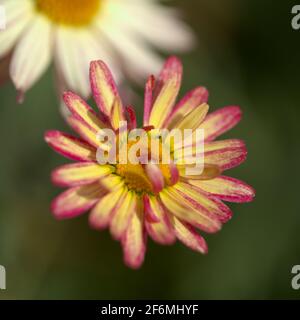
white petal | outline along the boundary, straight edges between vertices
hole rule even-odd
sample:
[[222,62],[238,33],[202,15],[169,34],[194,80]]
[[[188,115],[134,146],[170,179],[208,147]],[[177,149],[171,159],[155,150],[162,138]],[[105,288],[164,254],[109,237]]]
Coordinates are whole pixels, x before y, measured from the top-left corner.
[[153,74],[157,74],[162,66],[162,61],[157,54],[156,54],[143,41],[130,31],[128,29],[127,31],[122,29],[118,22],[112,19],[105,20],[98,24],[99,29],[110,42],[113,46],[119,53],[120,57],[123,61],[124,68],[130,73],[132,73],[133,78],[145,78],[146,75]]
[[42,16],[37,15],[22,37],[13,54],[10,69],[10,75],[17,89],[24,92],[34,84],[46,69],[50,63],[52,50],[51,31],[51,26],[48,21]]
[[0,31],[0,57],[4,56],[11,50],[20,34],[22,33],[32,18],[33,14],[33,4],[31,0],[17,1],[19,0],[5,0],[7,1],[1,0],[0,4],[4,6],[6,18],[6,28]]
[[117,79],[119,77],[112,54],[110,54],[105,46],[105,42],[97,35],[93,33],[93,30],[76,30],[69,28],[63,28],[61,27],[56,30],[55,60],[58,71],[63,78],[67,88],[86,98],[90,95],[89,70],[90,62],[94,60],[104,60],[109,66]]
[[182,22],[178,13],[174,10],[158,4],[147,2],[142,4],[137,1],[130,1],[116,0],[106,5],[104,14],[109,15],[111,20],[118,21],[123,31],[129,30],[141,36],[148,41],[160,48],[166,50],[186,51],[194,45],[195,39],[191,30],[186,24]]

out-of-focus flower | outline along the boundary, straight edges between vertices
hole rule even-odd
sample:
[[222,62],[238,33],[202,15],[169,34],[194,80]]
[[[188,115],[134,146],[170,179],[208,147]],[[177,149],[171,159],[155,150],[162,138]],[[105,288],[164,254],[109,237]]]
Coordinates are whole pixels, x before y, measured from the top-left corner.
[[52,0],[0,0],[0,5],[4,6],[6,14],[6,29],[0,31],[0,59],[13,51],[10,66],[10,76],[21,96],[27,90],[36,82],[45,71],[53,59],[56,71],[56,78],[60,93],[67,88],[75,91],[87,98],[90,93],[88,77],[89,62],[100,58],[108,62],[117,80],[121,80],[123,73],[128,71],[129,75],[136,79],[158,71],[161,66],[161,60],[151,47],[151,45],[163,50],[188,50],[194,43],[193,35],[189,28],[177,18],[177,12],[160,4],[155,0]]
[[[226,107],[207,115],[208,109],[207,101],[209,92],[203,87],[198,87],[187,94],[176,104],[176,99],[181,85],[182,71],[181,61],[172,56],[167,61],[156,82],[152,75],[147,82],[145,90],[144,127],[148,135],[157,128],[166,128],[170,130],[175,128],[196,130],[200,128],[204,129],[204,168],[201,174],[190,176],[185,173],[189,164],[182,162],[175,162],[178,151],[174,143],[172,149],[172,158],[169,164],[162,163],[160,155],[157,163],[136,164],[120,161],[120,152],[114,164],[99,165],[98,151],[105,148],[99,137],[99,132],[108,127],[116,134],[119,140],[123,130],[118,124],[126,119],[130,129],[136,128],[135,113],[131,107],[124,108],[109,69],[102,61],[91,62],[90,75],[92,94],[99,108],[98,114],[78,96],[70,92],[64,93],[64,100],[70,111],[69,124],[80,135],[80,139],[58,131],[48,131],[45,135],[46,142],[57,152],[76,162],[59,167],[52,173],[52,179],[55,184],[69,188],[52,201],[52,211],[58,219],[73,218],[91,209],[89,221],[93,228],[102,229],[109,227],[113,237],[122,243],[125,263],[132,268],[140,267],[144,259],[147,235],[160,244],[172,244],[177,238],[190,248],[202,253],[208,252],[206,242],[196,229],[212,234],[219,231],[222,225],[232,217],[232,211],[221,201],[248,202],[254,198],[254,190],[248,185],[236,179],[223,175],[222,172],[239,165],[246,159],[246,148],[241,140],[233,139],[214,141],[217,137],[237,124],[241,118],[240,108],[235,106]],[[192,144],[186,147],[185,152],[192,154],[195,143],[194,139]]]

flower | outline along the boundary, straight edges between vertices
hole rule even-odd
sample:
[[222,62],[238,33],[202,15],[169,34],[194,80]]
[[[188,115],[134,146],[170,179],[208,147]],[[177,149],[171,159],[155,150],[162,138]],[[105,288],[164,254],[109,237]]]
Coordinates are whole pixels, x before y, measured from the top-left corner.
[[122,77],[123,71],[128,73],[134,79],[158,71],[161,66],[161,61],[158,55],[154,53],[150,46],[151,45],[163,50],[188,50],[195,42],[191,31],[184,23],[180,22],[173,10],[159,4],[154,0],[91,0],[87,1],[77,0],[0,0],[0,5],[4,6],[7,18],[6,29],[0,31],[0,58],[9,57],[12,51],[10,66],[10,76],[21,97],[40,77],[45,71],[53,59],[55,67],[59,93],[67,88],[77,92],[86,98],[90,95],[90,89],[88,75],[89,62],[100,58],[108,62],[119,82]]
[[[241,202],[250,202],[254,196],[254,190],[246,183],[222,174],[222,172],[239,165],[246,159],[246,148],[243,141],[235,139],[215,141],[217,137],[237,124],[241,118],[241,111],[239,107],[229,106],[207,115],[208,109],[208,91],[203,87],[198,87],[187,94],[177,103],[175,103],[181,85],[182,71],[181,61],[171,56],[166,62],[157,80],[150,75],[145,88],[144,128],[148,135],[156,128],[175,128],[195,130],[202,127],[205,137],[204,169],[201,174],[189,176],[184,169],[189,165],[183,161],[175,162],[178,149],[174,143],[172,153],[173,157],[168,165],[161,162],[144,164],[123,163],[118,156],[116,163],[100,165],[97,159],[97,150],[105,149],[105,144],[99,140],[99,133],[107,127],[117,133],[118,140],[122,131],[118,124],[122,121],[128,120],[130,129],[136,128],[136,117],[132,108],[123,106],[111,73],[103,61],[92,61],[90,67],[90,79],[93,96],[99,109],[98,114],[78,96],[70,92],[64,93],[64,100],[71,114],[69,124],[79,134],[79,138],[57,131],[47,131],[44,139],[55,151],[76,162],[58,167],[52,174],[52,181],[57,185],[69,188],[52,201],[52,211],[58,219],[72,218],[92,209],[88,219],[92,227],[101,230],[109,227],[113,237],[122,243],[125,263],[131,268],[139,268],[144,260],[147,235],[160,244],[172,244],[177,238],[193,250],[203,253],[207,252],[206,242],[197,229],[209,233],[214,233],[220,230],[221,226],[231,218],[232,212],[222,201]],[[194,142],[187,149],[187,153],[192,153]]]

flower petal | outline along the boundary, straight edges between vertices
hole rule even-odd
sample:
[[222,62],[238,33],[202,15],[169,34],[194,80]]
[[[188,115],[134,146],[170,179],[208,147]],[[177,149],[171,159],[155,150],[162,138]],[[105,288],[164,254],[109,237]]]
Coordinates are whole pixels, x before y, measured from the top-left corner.
[[208,143],[206,143],[204,147],[206,151],[204,155],[204,162],[209,164],[216,165],[222,170],[227,170],[237,166],[241,164],[246,159],[247,155],[247,150],[245,145],[243,141],[239,140],[229,140],[228,145],[226,141],[219,141]]
[[149,212],[151,211],[153,216],[155,216],[157,221],[150,222],[149,219],[145,221],[146,230],[152,239],[157,242],[164,245],[170,245],[174,243],[176,239],[173,228],[170,222],[170,220],[163,207],[160,203],[157,198],[153,196],[149,196],[149,201],[147,206],[145,206],[145,214],[149,216]]
[[158,165],[150,163],[144,166],[145,170],[145,172],[151,182],[153,189],[154,193],[158,193],[163,189],[164,185],[164,178],[163,174],[160,169]]
[[[120,24],[120,20],[116,18],[116,11],[114,11],[112,16],[108,15],[102,17],[99,21],[98,28],[105,38],[109,39],[109,43],[114,49],[118,56],[122,58],[123,66],[129,76],[135,81],[143,79],[148,75],[158,72],[162,64],[161,59],[146,42],[128,28],[125,32],[119,32],[125,28]],[[110,6],[114,5],[111,1]]]
[[137,212],[133,215],[125,234],[122,240],[122,244],[124,255],[124,261],[126,265],[134,269],[139,268],[143,262],[146,250],[146,234],[144,228],[144,219],[143,215],[142,204],[138,202],[137,207]]
[[[229,139],[225,140],[221,140],[209,142],[204,143],[204,152],[218,151],[219,150],[237,148],[244,148],[245,144],[242,140],[238,139]],[[196,155],[196,151],[200,152],[200,150],[196,148],[201,141],[202,140],[197,140],[193,139],[193,144],[186,146],[184,144],[184,153],[185,159],[189,159],[190,156],[194,156]],[[174,151],[174,159],[180,159],[180,155],[182,150],[182,146],[176,148],[175,144]],[[203,137],[199,137],[200,139]]]
[[92,128],[85,122],[78,118],[73,115],[69,115],[71,116],[68,116],[66,121],[73,130],[84,140],[92,146],[96,148],[97,149],[102,148],[102,150],[107,151],[111,148],[111,147],[104,143],[100,142],[98,134],[102,133],[102,128],[98,131],[96,131]]
[[112,111],[113,105],[116,99],[120,101],[120,99],[117,88],[112,75],[108,67],[104,62],[99,60],[100,61],[92,61],[90,65],[90,81],[91,83],[93,96],[100,110],[106,115],[110,117]]
[[[242,140],[234,139],[227,139],[229,140],[224,140],[208,142],[204,144],[204,170],[206,165],[216,166],[222,171],[235,167],[242,163],[246,159],[247,153],[245,144]],[[182,151],[178,146],[174,153],[174,158],[182,173],[187,167],[191,167],[195,166],[195,159],[197,148],[193,145],[189,146],[185,146],[184,151],[184,157]],[[198,154],[199,152],[202,150],[198,150]]]
[[158,81],[156,88],[156,98],[153,104],[152,110],[150,115],[149,124],[154,126],[156,128],[160,128],[168,117],[176,100],[180,88],[182,76],[182,65],[179,59],[175,57],[170,57],[165,64]]
[[198,106],[204,103],[207,103],[209,94],[208,90],[204,87],[200,86],[190,91],[177,103],[172,112],[172,115],[178,112],[184,115],[188,113],[193,109]]
[[51,205],[51,209],[54,215],[59,219],[66,219],[75,217],[83,213],[88,210],[97,203],[99,199],[105,192],[98,183],[94,183],[89,185],[74,187],[67,190],[54,199]]
[[124,111],[120,98],[116,97],[115,101],[114,101],[110,116],[111,122],[112,127],[116,130],[119,129],[120,125],[120,122],[122,122],[126,120],[125,118]]
[[137,198],[134,192],[130,191],[128,191],[125,196],[120,202],[120,203],[111,220],[110,225],[110,231],[115,240],[120,240],[124,235],[126,231],[131,220],[133,214],[137,214],[136,213]]
[[117,188],[103,197],[94,207],[91,212],[89,216],[89,223],[93,228],[101,230],[107,228],[115,211],[118,209],[119,205],[127,192],[127,188]]
[[174,186],[174,189],[183,196],[185,200],[191,204],[196,210],[203,214],[207,213],[210,218],[219,220],[223,223],[227,221],[232,217],[232,213],[230,209],[224,204],[220,201],[212,196],[203,192],[197,188],[187,183],[181,182]]
[[219,140],[210,142],[206,142],[204,146],[205,152],[207,152],[225,149],[234,148],[243,148],[245,147],[245,143],[243,140],[237,139],[228,139],[224,140]]
[[96,161],[96,150],[91,146],[82,140],[56,130],[54,130],[45,132],[45,140],[49,145],[51,147],[57,152],[67,158],[78,161]]
[[180,87],[182,79],[183,69],[182,63],[180,59],[179,59],[175,56],[170,56],[165,62],[161,70],[155,86],[154,99],[158,99],[157,98],[166,84],[172,79],[177,79],[179,87]]
[[177,191],[174,186],[170,188],[165,189],[159,194],[163,204],[169,212],[178,218],[195,226],[206,232],[211,233],[218,231],[221,227],[221,224],[217,217],[199,204],[192,201],[187,195]]
[[202,173],[199,175],[187,175],[187,165],[177,165],[179,172],[181,178],[192,180],[209,180],[213,179],[217,177],[221,174],[221,171],[219,167],[215,165],[208,164],[204,164],[204,167]]
[[[152,44],[166,51],[187,51],[194,45],[195,41],[192,30],[184,23],[179,20],[177,12],[174,10],[157,4],[152,1],[143,1],[142,5],[137,5],[136,1],[114,1],[113,6],[114,13],[118,14],[117,18],[122,30],[129,30],[135,34],[135,33],[144,38]],[[133,20],[132,17],[136,17]]]
[[32,86],[47,68],[50,63],[52,55],[51,25],[48,20],[41,15],[37,15],[32,22],[18,43],[14,51],[10,67],[10,75],[17,90],[21,92],[24,92]]
[[195,251],[205,254],[208,252],[208,248],[206,242],[203,237],[198,234],[192,226],[184,222],[183,222],[175,217],[172,217],[172,222],[175,232],[176,237],[189,248]]
[[113,173],[114,174],[111,174],[102,178],[99,183],[102,187],[109,191],[113,191],[118,189],[122,187],[124,187],[124,181],[122,177]]
[[168,129],[173,129],[175,128],[181,130],[189,129],[194,130],[196,130],[200,125],[203,121],[206,116],[209,109],[209,106],[205,103],[204,103],[193,109],[186,115],[182,118],[179,119],[177,123],[175,121],[173,125],[169,125]]
[[148,79],[146,83],[144,97],[145,95],[144,102],[144,115],[143,122],[144,126],[145,126],[149,125],[149,121],[150,115],[152,109],[153,103],[153,93],[155,86],[155,80],[154,76],[151,75]]
[[2,4],[3,0],[0,4],[4,6],[4,8],[6,15],[6,26],[5,30],[0,30],[0,44],[1,42],[0,51],[0,56],[1,58],[9,53],[15,44],[18,38],[25,29],[27,25],[31,20],[33,16],[34,11],[33,10],[33,3],[29,0],[25,0],[21,2],[17,0],[10,0],[6,1]]
[[[60,27],[55,29],[55,33],[54,37],[55,41],[55,55],[56,69],[61,75],[64,81],[67,85],[67,88],[79,94],[84,98],[88,98],[91,93],[91,88],[89,80],[89,70],[90,62],[100,58],[106,61],[114,71],[116,70],[115,65],[116,63],[113,55],[108,48],[102,35],[100,35],[89,28],[64,28]],[[119,76],[119,73],[114,75]]]
[[84,42],[84,37],[82,32],[78,30],[75,32],[70,28],[56,28],[54,36],[55,43],[54,47],[55,53],[55,65],[56,69],[60,76],[62,80],[61,82],[66,84],[67,88],[74,91],[78,93],[82,96],[86,98],[90,95],[90,88],[88,80],[88,64],[83,67],[84,64],[85,54],[81,51],[88,47]]
[[240,108],[236,106],[229,106],[218,110],[208,115],[203,123],[202,123],[200,128],[204,129],[205,137],[205,141],[209,141],[213,140],[225,132],[229,130],[235,126],[241,119],[242,114]]
[[128,123],[129,127],[131,130],[136,129],[137,125],[137,123],[136,114],[134,110],[131,106],[127,106],[126,109],[126,115],[127,113],[129,120],[128,118]]
[[146,195],[143,195],[143,202],[145,217],[146,221],[150,222],[151,223],[156,223],[160,221],[159,217],[157,216],[150,203],[150,197],[148,194],[144,194]]
[[190,183],[215,196],[225,201],[236,202],[240,203],[245,202],[251,202],[255,196],[255,192],[253,188],[244,182],[230,177],[225,176],[221,176],[214,179],[206,181],[190,181]]
[[57,185],[62,186],[76,186],[88,184],[97,181],[111,173],[113,169],[109,166],[101,166],[93,162],[85,162],[83,163],[77,163],[67,164],[59,167],[55,169],[52,173],[52,182]]
[[75,117],[79,119],[87,125],[97,133],[98,133],[100,129],[108,127],[107,126],[107,124],[106,124],[99,118],[94,110],[82,99],[77,95],[71,92],[65,92],[63,95],[63,99],[66,105],[70,111]]
[[174,123],[176,123],[195,108],[208,101],[208,92],[206,88],[202,87],[198,87],[187,93],[173,109],[171,113],[164,126],[169,128],[170,126],[174,128]]

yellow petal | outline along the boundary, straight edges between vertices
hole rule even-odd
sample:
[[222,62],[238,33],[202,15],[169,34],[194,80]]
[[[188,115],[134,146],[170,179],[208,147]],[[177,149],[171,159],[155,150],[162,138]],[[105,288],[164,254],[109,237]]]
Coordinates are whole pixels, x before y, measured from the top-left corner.
[[137,205],[137,212],[133,215],[124,237],[123,236],[122,243],[124,255],[124,260],[127,265],[132,268],[135,269],[139,268],[143,262],[145,254],[146,248],[145,242],[146,238],[144,228],[144,220],[142,206],[138,200]]
[[186,129],[190,129],[193,130],[197,129],[205,118],[209,109],[209,107],[205,102],[192,110],[185,116],[176,123],[169,127],[170,129],[174,129],[174,128],[182,130]]
[[147,231],[153,240],[157,242],[165,245],[174,243],[176,239],[174,233],[174,231],[170,222],[167,214],[162,206],[157,199],[153,196],[149,196],[149,204],[153,212],[158,219],[159,221],[154,223],[152,222],[146,221],[146,227]]
[[116,86],[111,73],[109,69],[106,64],[102,61],[92,61],[90,68],[90,77],[93,95],[96,102],[101,111],[109,117],[110,117],[114,102],[119,97]]
[[132,191],[128,191],[125,196],[118,204],[113,217],[110,224],[110,229],[111,233],[116,240],[120,240],[121,238],[124,234],[130,222],[130,220],[133,214],[135,214],[136,204],[136,200],[137,202],[136,196]]
[[75,94],[71,92],[65,92],[63,98],[64,100],[71,113],[81,120],[93,130],[97,133],[101,128],[105,128],[106,126],[99,118],[91,107],[89,107],[85,101]]
[[113,210],[120,199],[125,195],[126,189],[124,188],[119,188],[103,197],[95,206],[91,212],[89,218],[90,225],[94,228],[99,229],[104,229],[108,227],[113,211]]
[[52,174],[52,181],[56,184],[62,186],[74,186],[78,185],[87,184],[100,179],[106,176],[111,173],[114,169],[110,166],[101,166],[95,163],[91,162],[81,162],[79,163],[74,163],[61,166],[54,170]]
[[96,149],[84,141],[67,134],[55,130],[51,130],[46,132],[45,136],[45,140],[55,151],[64,156],[72,160],[81,161],[96,161]]
[[[200,190],[198,188],[197,192],[192,186],[187,183],[181,182],[174,186],[174,189],[180,192],[185,195],[186,199],[189,199],[190,202],[196,204],[199,212],[204,212],[210,218],[214,220],[220,220],[224,222],[231,218],[232,214],[231,210],[224,204],[220,201],[216,199],[211,198]],[[197,181],[198,180],[193,180],[190,182]]]
[[182,65],[179,59],[175,57],[170,57],[166,62],[159,77],[155,92],[156,98],[153,104],[151,112],[149,121],[149,125],[152,125],[156,128],[161,128],[167,119],[173,107],[177,97],[180,88],[182,75]]
[[193,227],[183,222],[175,217],[171,218],[175,233],[178,239],[188,247],[193,250],[203,253],[207,253],[208,249],[207,245],[204,239],[197,233]]
[[116,98],[113,104],[111,116],[111,123],[112,127],[116,130],[119,129],[120,123],[121,121],[125,121],[125,119],[122,104],[119,98]]
[[178,192],[173,187],[164,190],[160,193],[160,197],[163,203],[167,210],[178,218],[191,224],[194,226],[198,227],[207,232],[215,232],[219,230],[221,226],[220,222],[212,215],[199,205],[188,200],[184,196]]
[[221,174],[221,170],[218,166],[209,164],[204,164],[204,167],[202,173],[199,175],[187,175],[187,167],[193,167],[196,165],[177,165],[178,170],[181,177],[185,179],[196,180],[209,180],[213,179],[217,177]]

